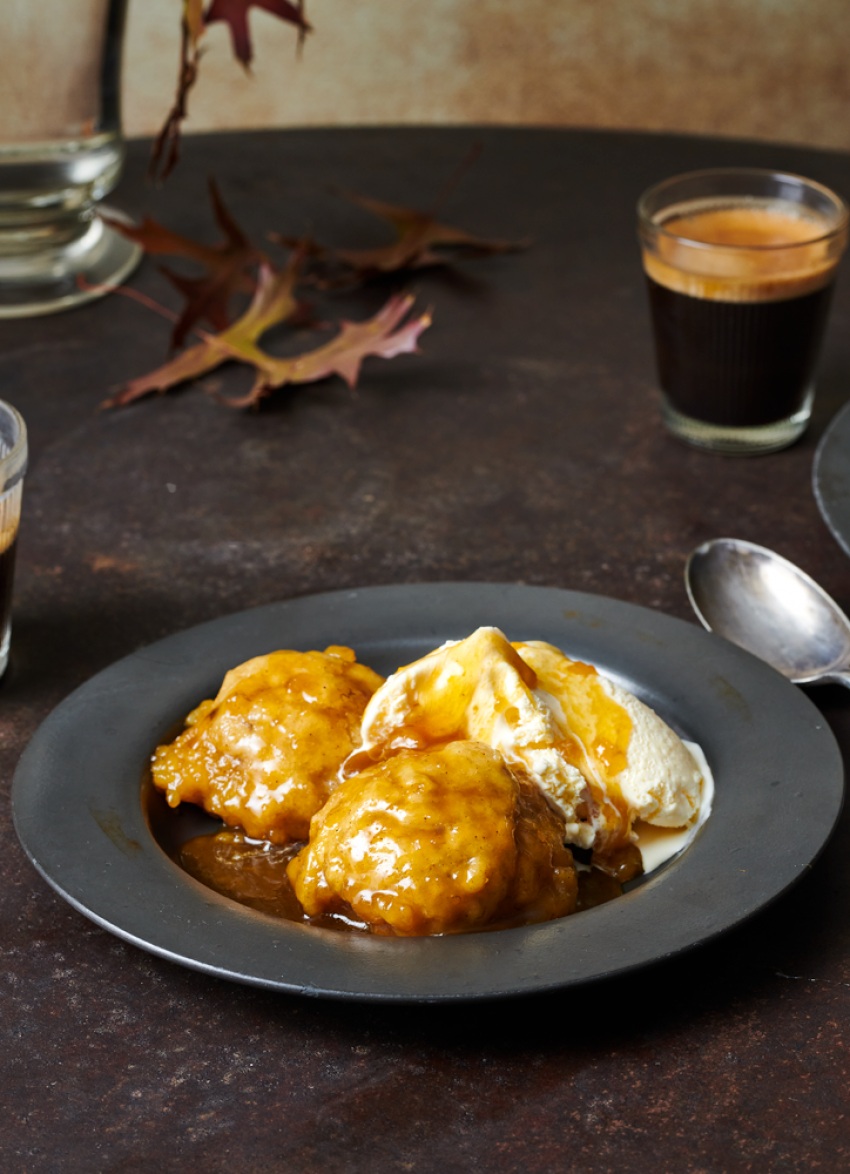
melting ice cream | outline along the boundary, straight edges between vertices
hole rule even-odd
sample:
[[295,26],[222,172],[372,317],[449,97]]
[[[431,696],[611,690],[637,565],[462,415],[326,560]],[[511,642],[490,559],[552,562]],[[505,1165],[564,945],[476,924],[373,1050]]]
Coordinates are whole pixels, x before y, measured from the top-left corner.
[[[512,645],[498,629],[484,626],[464,640],[445,645],[392,675],[368,702],[362,725],[363,746],[347,764],[346,774],[401,748],[418,749],[460,739],[479,740],[499,751],[508,764],[537,783],[565,817],[568,843],[593,850],[595,863],[612,867],[639,839],[642,826],[693,832],[710,805],[710,780],[704,760],[699,763],[689,748],[650,708],[588,664],[572,660],[552,645],[536,641]],[[661,835],[660,842],[681,846],[681,838]]]

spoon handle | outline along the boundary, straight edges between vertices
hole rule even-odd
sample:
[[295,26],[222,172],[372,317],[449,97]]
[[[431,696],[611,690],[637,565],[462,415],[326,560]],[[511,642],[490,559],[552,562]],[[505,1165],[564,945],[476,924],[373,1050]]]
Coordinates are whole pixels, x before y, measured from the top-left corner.
[[850,669],[845,670],[837,670],[824,674],[821,680],[825,683],[833,683],[841,685],[850,689]]

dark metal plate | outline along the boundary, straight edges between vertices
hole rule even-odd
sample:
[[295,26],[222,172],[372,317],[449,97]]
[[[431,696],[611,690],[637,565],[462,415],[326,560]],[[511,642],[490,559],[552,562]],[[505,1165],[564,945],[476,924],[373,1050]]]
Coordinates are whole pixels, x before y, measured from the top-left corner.
[[[165,639],[117,663],[74,692],[46,719],[21,759],[12,788],[16,828],[30,859],[60,894],[95,922],[147,951],[214,975],[289,992],[364,1000],[445,1001],[502,997],[585,983],[660,961],[711,939],[760,910],[794,883],[823,848],[839,815],[843,794],[843,760],[825,720],[808,698],[760,660],[692,625],[629,604],[575,592],[513,585],[454,583],[372,588],[302,598],[226,617]],[[394,939],[337,933],[280,921],[235,904],[187,877],[160,847],[143,812],[139,787],[152,749],[198,701],[215,693],[225,670],[250,657],[278,648],[320,649],[331,643],[350,643],[361,660],[386,674],[450,638],[461,638],[481,624],[496,624],[513,640],[541,638],[601,667],[644,699],[681,734],[701,744],[716,776],[714,813],[687,852],[619,900],[573,917],[523,929],[442,938]]]
[[820,441],[813,464],[813,489],[820,512],[830,530],[845,552],[850,556],[850,402],[834,418]]

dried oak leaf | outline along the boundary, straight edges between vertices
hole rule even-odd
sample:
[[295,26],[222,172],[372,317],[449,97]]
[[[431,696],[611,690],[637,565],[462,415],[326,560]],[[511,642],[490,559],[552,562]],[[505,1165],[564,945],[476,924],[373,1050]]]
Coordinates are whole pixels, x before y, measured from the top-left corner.
[[123,406],[153,391],[164,391],[171,387],[204,374],[231,358],[251,362],[261,354],[254,344],[264,331],[288,318],[298,306],[294,293],[301,258],[294,254],[283,271],[275,272],[266,264],[262,265],[254,297],[245,314],[219,335],[202,335],[202,340],[152,372],[128,383],[119,392],[104,403],[102,407]]
[[187,116],[188,94],[197,81],[201,55],[200,41],[208,25],[217,21],[226,21],[230,28],[235,55],[247,69],[253,56],[248,24],[249,7],[259,7],[297,26],[299,33],[299,48],[306,33],[312,30],[304,15],[304,0],[291,3],[287,0],[213,0],[207,11],[203,11],[204,0],[183,0],[180,65],[175,99],[163,125],[153,144],[148,171],[149,180],[165,180],[179,161],[181,125]]
[[236,408],[255,405],[272,391],[286,384],[303,384],[319,381],[333,374],[339,374],[351,388],[356,387],[362,362],[366,357],[375,356],[390,359],[401,354],[418,352],[418,338],[431,324],[431,314],[429,310],[400,326],[416,300],[412,294],[395,294],[371,319],[357,323],[341,320],[339,334],[322,347],[292,358],[275,358],[265,354],[262,366],[257,365],[257,379],[247,396],[223,401]]
[[151,373],[130,382],[101,406],[109,407],[126,405],[154,391],[163,392],[172,387],[205,374],[229,359],[245,362],[255,368],[257,378],[247,396],[223,401],[234,407],[246,407],[257,403],[274,389],[287,384],[315,382],[337,372],[353,387],[356,383],[362,361],[368,354],[391,358],[398,354],[416,352],[418,335],[430,325],[430,315],[426,313],[404,325],[399,325],[412,307],[413,299],[410,295],[396,295],[371,319],[362,323],[342,322],[339,336],[320,348],[291,358],[274,358],[258,348],[257,341],[266,330],[294,315],[300,306],[293,292],[302,258],[296,253],[283,271],[274,272],[268,264],[262,264],[254,299],[245,314],[220,335],[203,335],[201,341]]
[[255,282],[248,270],[265,258],[255,249],[227,209],[214,181],[209,180],[209,189],[215,219],[225,238],[223,242],[214,246],[205,245],[167,229],[147,215],[139,226],[129,226],[104,214],[103,219],[119,232],[140,245],[148,254],[179,256],[201,264],[208,272],[203,278],[187,278],[163,266],[162,271],[186,299],[186,305],[175,325],[171,341],[173,347],[180,347],[197,322],[206,321],[216,330],[223,330],[230,322],[229,305],[232,295],[237,292],[253,293]]
[[[410,269],[416,269],[445,264],[449,258],[445,250],[456,250],[465,255],[484,256],[521,250],[529,246],[528,239],[514,242],[481,238],[437,221],[433,214],[402,206],[395,205],[350,192],[340,192],[346,199],[387,221],[395,229],[396,239],[392,244],[371,249],[328,249],[312,244],[312,254],[320,263],[339,261],[350,269],[358,279]],[[273,233],[269,236],[278,243],[291,247],[298,243],[296,239]]]
[[224,21],[229,25],[235,57],[247,68],[250,64],[253,54],[248,24],[248,12],[251,7],[260,8],[298,27],[300,40],[312,29],[305,17],[303,0],[293,4],[286,0],[213,0],[203,17],[206,26],[218,21]]

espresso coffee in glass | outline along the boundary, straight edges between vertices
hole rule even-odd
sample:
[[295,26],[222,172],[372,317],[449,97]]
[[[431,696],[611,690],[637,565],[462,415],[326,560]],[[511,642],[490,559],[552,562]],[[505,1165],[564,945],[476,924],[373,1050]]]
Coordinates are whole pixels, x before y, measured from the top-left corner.
[[691,173],[666,180],[647,191],[638,203],[639,231],[653,323],[664,420],[672,432],[686,441],[716,451],[739,454],[766,452],[788,446],[802,434],[810,418],[816,369],[838,263],[848,240],[848,207],[839,196],[821,185],[794,175],[751,169],[727,169]]
[[23,481],[27,465],[27,432],[23,419],[12,406],[0,400],[0,676],[8,665],[11,625],[12,594],[15,554],[20,517]]

